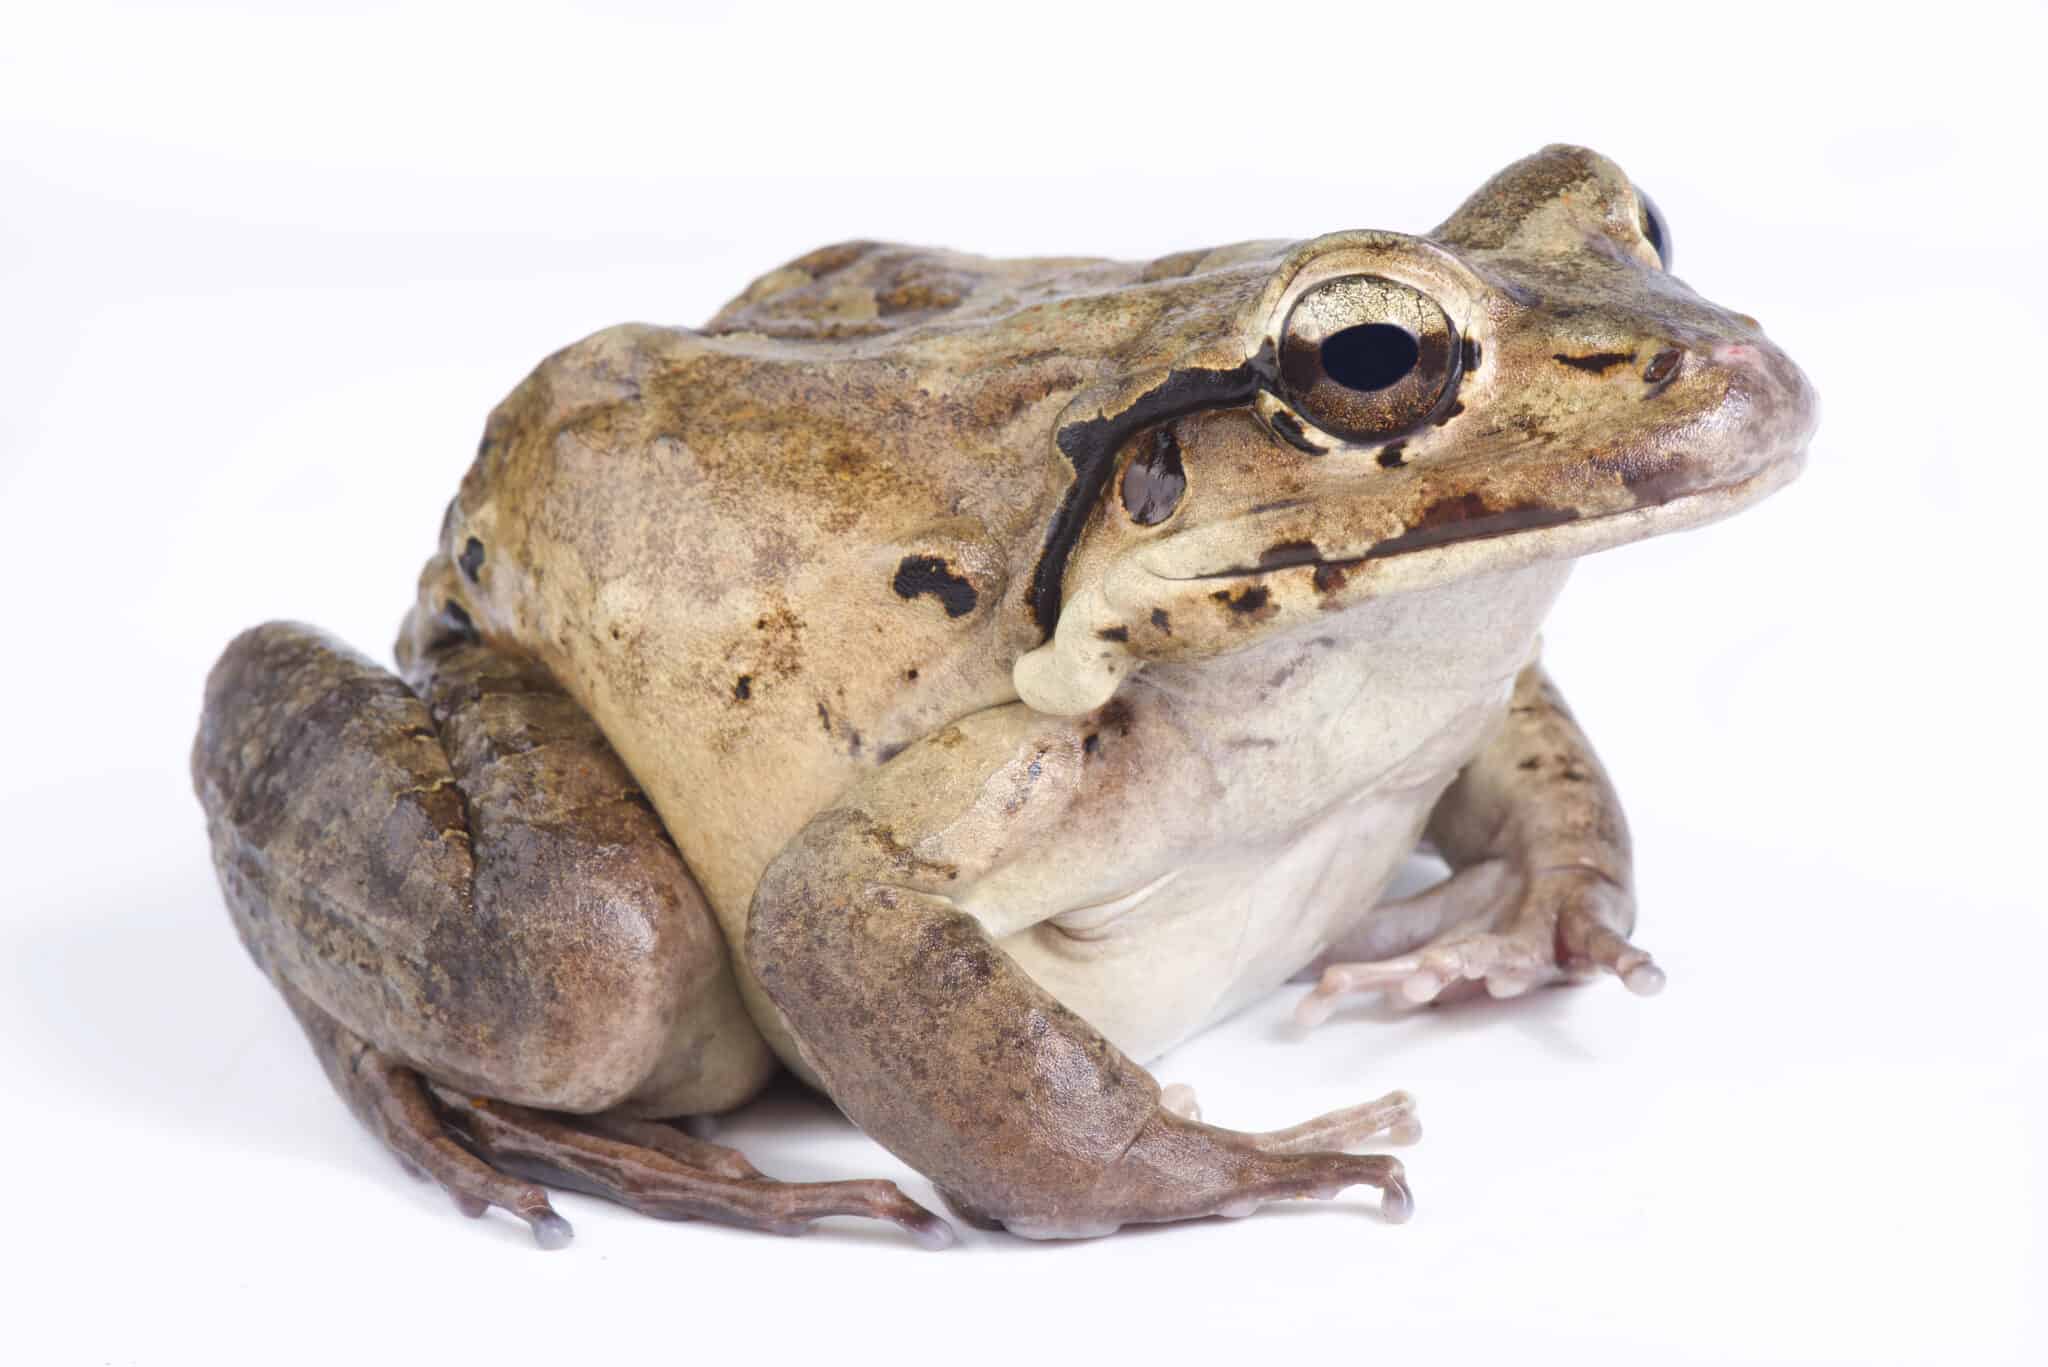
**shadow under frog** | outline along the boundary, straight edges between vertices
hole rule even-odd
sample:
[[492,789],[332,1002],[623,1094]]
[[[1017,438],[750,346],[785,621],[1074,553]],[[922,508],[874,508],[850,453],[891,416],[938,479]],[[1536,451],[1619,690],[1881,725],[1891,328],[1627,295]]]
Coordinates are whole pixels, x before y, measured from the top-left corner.
[[[952,1229],[886,1182],[782,1183],[670,1121],[738,1107],[786,1066],[925,1175],[966,1220],[1034,1236],[1075,1237],[1373,1185],[1392,1220],[1411,1209],[1400,1163],[1350,1150],[1417,1132],[1401,1092],[1266,1135],[1204,1125],[1184,1089],[1163,1092],[1139,1063],[1307,971],[1306,1020],[1361,992],[1404,1003],[1608,973],[1649,994],[1662,975],[1634,944],[1628,831],[1604,771],[1538,660],[1538,628],[1576,556],[1732,513],[1793,477],[1815,422],[1811,388],[1751,319],[1705,302],[1669,274],[1663,225],[1619,168],[1587,150],[1554,146],[1502,171],[1429,235],[1351,230],[1301,243],[1254,242],[1149,261],[1003,260],[862,242],[823,249],[761,278],[701,329],[617,326],[551,355],[491,415],[387,671],[310,627],[271,623],[237,638],[210,677],[193,766],[226,899],[245,945],[297,1014],[337,1089],[376,1134],[471,1213],[510,1209],[548,1246],[570,1237],[532,1174],[649,1212],[795,1233],[826,1214],[867,1214],[943,1245]],[[1451,875],[1411,898],[1383,898],[1390,875],[1419,846],[1441,855]]]

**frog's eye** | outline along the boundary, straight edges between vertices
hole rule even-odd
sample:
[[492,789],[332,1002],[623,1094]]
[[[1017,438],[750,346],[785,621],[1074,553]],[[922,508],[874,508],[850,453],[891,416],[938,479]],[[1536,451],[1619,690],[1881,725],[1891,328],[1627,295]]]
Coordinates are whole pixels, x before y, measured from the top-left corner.
[[1460,351],[1455,327],[1438,303],[1411,287],[1379,276],[1355,275],[1325,281],[1302,294],[1287,316],[1280,351],[1280,377],[1287,401],[1324,431],[1350,441],[1380,441],[1412,428],[1431,416],[1452,386]]
[[1663,268],[1667,273],[1671,269],[1673,257],[1670,234],[1667,222],[1648,194],[1637,186],[1635,191],[1639,204],[1639,225],[1643,236],[1655,251]]

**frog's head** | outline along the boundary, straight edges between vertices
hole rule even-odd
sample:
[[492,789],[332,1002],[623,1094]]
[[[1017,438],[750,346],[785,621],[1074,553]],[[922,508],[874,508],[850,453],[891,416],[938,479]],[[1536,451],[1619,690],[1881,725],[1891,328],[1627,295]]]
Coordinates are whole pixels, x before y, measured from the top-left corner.
[[[1751,318],[1706,302],[1668,272],[1670,235],[1653,207],[1614,164],[1584,149],[1554,146],[1506,169],[1428,236],[1344,231],[1267,257],[1257,290],[1204,292],[1191,275],[1186,308],[1164,314],[1151,365],[1113,391],[1088,394],[1068,409],[1055,436],[1077,475],[1041,560],[1032,602],[1051,639],[1017,663],[1019,695],[1039,710],[1073,714],[1101,704],[1137,662],[1222,654],[1375,598],[1582,554],[1725,516],[1783,485],[1798,471],[1817,416],[1812,386]],[[1248,265],[1241,250],[1219,256],[1237,273]]]

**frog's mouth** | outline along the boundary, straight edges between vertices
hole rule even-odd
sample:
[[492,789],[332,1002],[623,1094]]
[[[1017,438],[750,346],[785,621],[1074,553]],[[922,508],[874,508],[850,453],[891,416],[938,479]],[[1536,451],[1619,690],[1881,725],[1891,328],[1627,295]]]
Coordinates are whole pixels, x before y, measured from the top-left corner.
[[[1067,604],[1054,639],[1018,659],[1013,676],[1019,697],[1037,712],[1074,717],[1106,704],[1124,678],[1146,660],[1182,659],[1244,648],[1271,632],[1306,628],[1327,612],[1348,610],[1376,600],[1568,559],[1730,515],[1788,483],[1804,465],[1804,446],[1741,480],[1672,496],[1663,502],[1594,513],[1513,505],[1451,518],[1373,539],[1355,552],[1328,553],[1307,537],[1308,519],[1333,516],[1331,506],[1308,501],[1267,507],[1212,527],[1190,530],[1117,561]],[[1250,564],[1239,558],[1245,545],[1269,547]]]
[[[1431,503],[1405,530],[1372,541],[1361,549],[1325,550],[1288,518],[1288,507],[1275,505],[1216,528],[1187,533],[1154,547],[1141,566],[1154,579],[1181,582],[1257,580],[1305,570],[1318,593],[1333,594],[1350,587],[1353,597],[1404,591],[1550,560],[1576,558],[1655,535],[1712,522],[1749,506],[1790,482],[1805,465],[1803,445],[1742,480],[1664,495],[1620,509],[1587,512],[1528,501],[1491,505],[1477,493]],[[1265,543],[1267,548],[1251,561],[1224,551],[1217,541],[1237,546]]]

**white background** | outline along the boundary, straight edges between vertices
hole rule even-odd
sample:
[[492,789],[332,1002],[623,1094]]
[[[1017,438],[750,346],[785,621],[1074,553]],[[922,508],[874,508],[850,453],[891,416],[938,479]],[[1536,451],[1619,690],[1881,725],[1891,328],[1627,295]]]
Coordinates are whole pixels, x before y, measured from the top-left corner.
[[[8,1358],[23,1363],[558,1361],[815,1351],[984,1361],[1145,1354],[1263,1360],[2038,1362],[2048,1353],[2041,691],[2044,481],[2040,6],[1176,4],[1144,16],[1101,1],[933,8],[614,5],[11,6],[0,48],[0,573],[8,615],[0,689],[0,1092]],[[1388,1022],[1354,1010],[1304,1038],[1285,1023],[1292,992],[1167,1058],[1161,1077],[1198,1084],[1210,1120],[1264,1129],[1402,1085],[1423,1104],[1413,1224],[1384,1227],[1363,1197],[1053,1248],[977,1233],[944,1255],[847,1223],[798,1241],[647,1220],[569,1195],[573,1250],[545,1256],[503,1215],[472,1223],[396,1168],[341,1107],[221,911],[184,765],[204,670],[233,631],[269,616],[309,618],[381,653],[489,408],[546,351],[613,321],[699,322],[754,275],[822,242],[863,235],[1005,254],[1131,254],[1348,227],[1428,228],[1494,169],[1552,139],[1597,146],[1653,190],[1673,226],[1679,273],[1710,299],[1756,314],[1817,382],[1825,411],[1807,476],[1734,522],[1600,556],[1582,566],[1549,628],[1550,662],[1621,784],[1638,834],[1643,934],[1672,983],[1648,1003],[1609,984]],[[761,1105],[726,1132],[772,1172],[799,1177],[893,1175],[928,1202],[931,1188],[810,1099]]]

